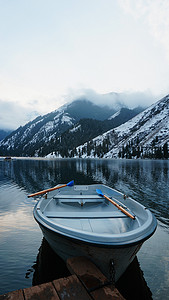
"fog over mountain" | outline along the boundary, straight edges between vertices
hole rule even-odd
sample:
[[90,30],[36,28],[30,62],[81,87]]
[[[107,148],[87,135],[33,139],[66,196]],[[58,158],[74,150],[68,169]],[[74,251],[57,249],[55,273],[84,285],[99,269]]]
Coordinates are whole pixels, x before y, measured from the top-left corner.
[[154,103],[161,97],[159,96],[155,96],[149,91],[144,92],[140,92],[128,91],[119,93],[113,92],[112,92],[101,94],[96,93],[94,90],[90,89],[82,89],[78,90],[74,90],[70,91],[69,95],[64,98],[68,100],[66,101],[72,101],[78,99],[83,99],[85,98],[97,105],[107,105],[112,108],[118,108],[119,104],[124,107],[133,108],[140,106],[145,107],[147,107],[153,103]]
[[29,107],[26,106],[26,107],[17,102],[9,101],[4,100],[0,99],[0,130],[10,131],[14,130],[20,126],[21,126],[38,116],[40,114],[36,111],[35,111],[33,106]]
[[[113,109],[106,105],[102,106],[97,105],[86,99],[80,99],[64,105],[52,112],[42,116],[39,116],[32,121],[18,128],[0,142],[0,155],[36,156],[42,156],[46,155],[52,151],[61,151],[63,156],[67,155],[68,148],[75,147],[91,138],[125,122],[143,110],[141,107],[136,108],[131,110],[125,107],[124,108],[120,102],[117,102]],[[75,128],[79,128],[78,132]]]
[[[29,105],[25,105],[21,103],[0,99],[0,129],[7,130],[14,130],[21,126],[25,125],[27,122],[32,121],[35,117],[49,113],[59,108],[64,104],[70,103],[75,100],[88,100],[99,106],[103,106],[107,105],[117,111],[122,107],[126,107],[132,109],[139,106],[143,107],[147,107],[157,100],[150,92],[126,92],[120,93],[112,92],[104,94],[97,94],[94,90],[90,89],[80,89],[78,90],[69,90],[69,93],[61,99],[51,99],[53,100],[48,99],[44,100],[42,97],[41,102],[36,100],[30,101]],[[46,101],[46,110],[44,113],[44,101]]]
[[105,105],[99,106],[86,99],[82,99],[71,102],[48,114],[38,117],[25,125],[20,127],[0,142],[0,155],[25,156],[43,156],[64,157],[99,157],[110,158],[114,157],[129,158],[168,158],[168,149],[169,137],[168,133],[169,127],[169,95],[168,95],[145,109],[139,107],[132,109],[123,106],[120,101],[116,101],[112,109]]

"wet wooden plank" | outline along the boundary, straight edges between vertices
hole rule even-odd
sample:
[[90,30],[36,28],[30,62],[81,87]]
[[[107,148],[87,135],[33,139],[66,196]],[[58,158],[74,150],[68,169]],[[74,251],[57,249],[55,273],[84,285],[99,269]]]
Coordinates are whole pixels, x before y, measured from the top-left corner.
[[46,283],[21,290],[13,291],[9,293],[0,296],[0,300],[64,300],[92,300],[90,299],[99,300],[117,300],[115,299],[123,300],[125,299],[116,288],[112,287],[105,276],[101,272],[90,260],[84,257],[77,257],[73,258],[68,258],[67,265],[69,269],[74,275],[68,277],[55,280],[52,282]]
[[125,300],[125,299],[115,287],[113,290],[109,287],[107,286],[108,287],[104,287],[100,289],[94,290],[96,291],[91,292],[91,294],[94,300],[104,300],[102,299],[109,300]]
[[92,299],[87,292],[83,286],[80,282],[76,275],[73,275],[66,278],[63,278],[55,280],[53,282],[54,285],[61,300],[92,300]]
[[24,292],[25,300],[60,300],[54,287],[52,283],[50,282],[48,283],[46,283],[39,285],[24,289],[23,292]]
[[24,298],[23,291],[21,290],[15,290],[17,291],[12,291],[3,295],[0,295],[0,300],[17,300],[15,299],[20,300],[24,300]]
[[96,266],[94,263],[87,258],[85,257],[72,257],[74,258],[69,258],[67,261],[67,266],[69,270],[72,274],[76,274],[85,287],[89,292],[109,283],[108,280]]

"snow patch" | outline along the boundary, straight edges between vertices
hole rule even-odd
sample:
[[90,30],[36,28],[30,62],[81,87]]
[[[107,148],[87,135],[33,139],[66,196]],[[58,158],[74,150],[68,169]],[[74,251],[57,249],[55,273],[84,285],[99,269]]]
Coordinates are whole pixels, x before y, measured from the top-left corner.
[[68,123],[68,125],[72,125],[73,123],[72,122],[72,118],[66,114],[64,115],[63,115],[61,120],[61,124]]
[[118,116],[120,114],[121,110],[118,111],[110,117],[109,118],[108,120],[111,120]]
[[69,130],[70,133],[73,133],[78,131],[81,127],[81,125],[79,125]]

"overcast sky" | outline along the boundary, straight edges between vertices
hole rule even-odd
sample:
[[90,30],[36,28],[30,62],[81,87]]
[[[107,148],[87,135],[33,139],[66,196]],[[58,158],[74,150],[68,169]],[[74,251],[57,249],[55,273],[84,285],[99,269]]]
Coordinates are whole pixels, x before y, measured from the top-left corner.
[[15,128],[29,120],[35,113],[44,114],[59,107],[76,96],[90,91],[96,95],[113,92],[139,95],[138,104],[142,101],[140,95],[145,95],[145,99],[150,99],[150,104],[169,93],[169,0],[163,0],[28,0],[0,0],[0,128]]

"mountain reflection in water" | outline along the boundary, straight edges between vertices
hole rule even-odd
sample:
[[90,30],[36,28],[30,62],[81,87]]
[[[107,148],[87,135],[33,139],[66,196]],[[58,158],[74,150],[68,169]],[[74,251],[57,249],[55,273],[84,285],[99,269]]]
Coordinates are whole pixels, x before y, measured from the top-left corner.
[[[36,285],[52,281],[52,280],[65,277],[70,276],[70,273],[65,264],[63,260],[52,250],[47,241],[43,237],[42,243],[39,249],[39,254],[38,252],[36,263],[32,267],[34,270],[33,276],[32,285]],[[152,300],[152,294],[144,278],[143,273],[140,267],[137,257],[135,258],[126,271],[118,281],[116,284],[116,286],[125,299],[136,300],[134,299],[141,300]]]

